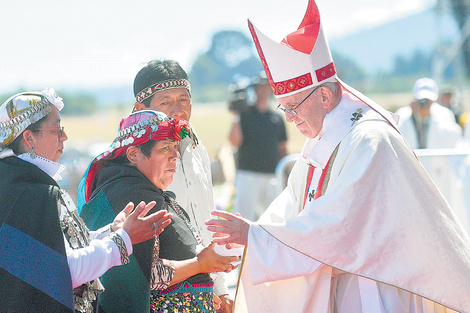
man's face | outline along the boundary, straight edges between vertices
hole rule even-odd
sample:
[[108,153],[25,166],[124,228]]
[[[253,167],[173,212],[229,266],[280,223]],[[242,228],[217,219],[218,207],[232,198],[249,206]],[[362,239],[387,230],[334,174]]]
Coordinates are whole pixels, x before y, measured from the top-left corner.
[[428,99],[424,99],[416,100],[415,98],[415,102],[414,100],[411,105],[413,114],[417,114],[421,116],[422,117],[426,117],[430,115],[430,108],[433,102],[434,101],[432,101]]
[[322,106],[321,99],[321,89],[325,88],[327,87],[321,87],[316,90],[298,107],[297,107],[310,93],[312,89],[305,90],[299,93],[279,99],[281,106],[285,108],[296,108],[297,115],[292,113],[286,112],[286,118],[287,122],[294,122],[296,126],[303,135],[310,138],[316,137],[319,133],[322,127],[324,118],[328,111]]
[[174,88],[160,91],[154,94],[151,100],[149,109],[150,109],[162,112],[171,117],[177,117],[189,121],[191,113],[191,107],[192,105],[188,90],[185,88]]
[[255,87],[258,99],[269,99],[272,95],[272,90],[270,85],[268,84],[270,83],[266,83]]

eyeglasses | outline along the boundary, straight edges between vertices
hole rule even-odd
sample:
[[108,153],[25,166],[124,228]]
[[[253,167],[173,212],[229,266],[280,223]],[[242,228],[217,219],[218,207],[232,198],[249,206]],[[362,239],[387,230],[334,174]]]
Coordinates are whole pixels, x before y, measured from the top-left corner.
[[300,105],[306,101],[308,97],[314,93],[317,89],[321,87],[322,86],[318,86],[312,90],[296,107],[292,108],[284,108],[280,103],[277,108],[286,114],[289,113],[293,115],[298,115],[296,111],[295,111]]
[[50,130],[54,131],[54,130],[59,132],[59,137],[62,137],[64,133],[64,128],[63,126],[61,127],[50,128],[36,129],[39,131],[46,130]]

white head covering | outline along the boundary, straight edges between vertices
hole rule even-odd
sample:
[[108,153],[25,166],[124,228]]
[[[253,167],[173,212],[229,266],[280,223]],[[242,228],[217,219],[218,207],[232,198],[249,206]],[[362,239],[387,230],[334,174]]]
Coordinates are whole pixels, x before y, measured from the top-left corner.
[[428,78],[420,78],[415,82],[413,90],[414,96],[417,100],[428,99],[432,101],[436,101],[438,99],[439,93],[437,82],[432,79]]
[[287,35],[280,44],[272,40],[259,31],[250,21],[248,21],[249,27],[255,44],[274,94],[278,98],[285,97],[322,84],[331,81],[336,81],[336,71],[329,47],[321,25],[319,12],[314,0],[309,0],[308,7],[304,18],[297,31]]
[[0,107],[0,151],[1,151],[12,142],[29,126],[35,123],[52,111],[52,106],[56,107],[60,112],[64,105],[62,100],[52,88],[49,88],[40,92],[25,92],[14,95],[5,101]]

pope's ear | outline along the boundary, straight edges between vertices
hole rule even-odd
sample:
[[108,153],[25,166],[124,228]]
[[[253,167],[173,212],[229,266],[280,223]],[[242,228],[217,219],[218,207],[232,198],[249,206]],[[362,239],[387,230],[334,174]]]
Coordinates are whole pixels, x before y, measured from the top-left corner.
[[135,146],[131,146],[127,148],[126,152],[126,156],[129,161],[132,165],[136,165],[137,163],[140,151],[141,150],[137,147]]
[[325,87],[320,87],[320,91],[319,89],[321,100],[322,105],[325,109],[329,109],[331,104],[333,103],[333,99],[334,99],[332,91],[329,88]]

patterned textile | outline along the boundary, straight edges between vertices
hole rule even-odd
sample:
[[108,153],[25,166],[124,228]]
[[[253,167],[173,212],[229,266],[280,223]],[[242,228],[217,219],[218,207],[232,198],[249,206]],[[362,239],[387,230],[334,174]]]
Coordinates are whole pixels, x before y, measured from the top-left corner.
[[127,264],[130,262],[126,247],[124,240],[118,234],[114,232],[112,232],[109,236],[112,241],[116,244],[119,249],[120,253],[121,261],[122,264]]
[[155,290],[162,290],[168,288],[172,279],[173,279],[175,271],[175,267],[173,263],[169,260],[164,259],[160,259],[159,255],[160,247],[160,241],[158,235],[155,239],[152,264],[150,289]]
[[161,292],[151,294],[150,311],[151,313],[174,312],[196,312],[215,313],[215,310],[213,302],[213,283],[203,284],[195,284],[191,285],[186,281],[169,288],[165,291],[159,291]]
[[[75,249],[84,248],[90,244],[90,236],[88,228],[83,221],[78,215],[77,210],[69,194],[64,190],[60,188],[60,203],[67,209],[63,219],[60,223],[63,233],[72,248]],[[89,282],[85,283],[78,287],[74,288],[73,292],[74,296],[74,306],[76,311],[79,312],[93,313],[93,303],[97,298],[98,294],[104,291],[104,288],[98,278]],[[110,238],[119,246],[120,245],[116,242],[119,238],[123,244],[124,244],[122,238],[114,232],[115,236]],[[120,247],[121,254],[127,256],[127,251],[124,246],[124,253]]]
[[180,79],[178,80],[169,80],[161,82],[159,82],[139,92],[136,97],[136,101],[140,103],[146,99],[152,96],[159,91],[176,88],[187,88],[190,95],[191,91],[190,85],[188,80],[184,79]]

